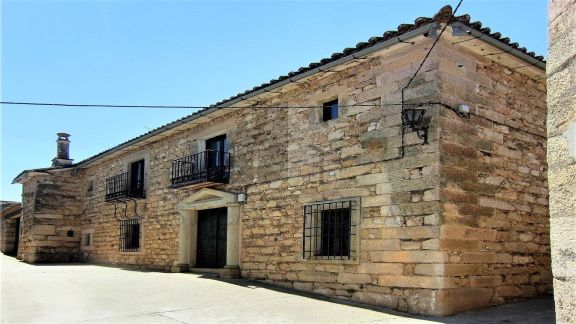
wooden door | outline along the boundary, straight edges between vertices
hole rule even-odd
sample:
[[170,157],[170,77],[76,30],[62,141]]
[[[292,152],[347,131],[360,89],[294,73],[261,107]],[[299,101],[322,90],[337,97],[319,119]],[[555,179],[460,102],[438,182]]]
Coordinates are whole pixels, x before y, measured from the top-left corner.
[[216,208],[218,209],[200,210],[198,214],[197,255],[197,267],[204,268],[223,268],[226,264],[227,222],[227,208]]

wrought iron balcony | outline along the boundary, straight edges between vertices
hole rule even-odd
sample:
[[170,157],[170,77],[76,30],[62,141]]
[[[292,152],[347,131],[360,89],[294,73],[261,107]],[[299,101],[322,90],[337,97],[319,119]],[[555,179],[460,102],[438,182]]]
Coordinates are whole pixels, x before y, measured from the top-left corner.
[[172,164],[172,169],[171,180],[172,188],[182,187],[197,184],[202,184],[206,185],[224,183],[229,183],[230,171],[230,154],[225,152],[208,150],[202,152],[174,160]]
[[105,200],[108,201],[121,199],[126,198],[145,198],[143,181],[140,178],[136,177],[130,182],[130,176],[128,172],[126,172],[111,177],[106,179],[106,191]]

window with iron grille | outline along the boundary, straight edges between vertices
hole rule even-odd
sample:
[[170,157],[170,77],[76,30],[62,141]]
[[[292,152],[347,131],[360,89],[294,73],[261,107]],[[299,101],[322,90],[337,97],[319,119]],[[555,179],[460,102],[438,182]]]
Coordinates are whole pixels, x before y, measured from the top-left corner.
[[120,252],[139,252],[141,245],[141,223],[140,219],[131,219],[129,220],[124,220],[120,222]]
[[347,260],[355,259],[357,254],[357,226],[359,218],[358,203],[358,199],[352,199],[348,200],[330,201],[316,203],[304,206],[303,258],[308,259],[324,259]]

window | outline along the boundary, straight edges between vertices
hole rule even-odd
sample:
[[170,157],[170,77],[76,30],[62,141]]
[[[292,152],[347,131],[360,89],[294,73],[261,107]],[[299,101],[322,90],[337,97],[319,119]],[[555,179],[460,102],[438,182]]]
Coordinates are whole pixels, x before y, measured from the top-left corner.
[[338,101],[337,99],[324,103],[323,106],[323,121],[333,120],[338,118]]
[[140,219],[131,219],[129,220],[124,220],[120,222],[120,252],[139,252],[141,244],[141,224]]
[[94,191],[94,180],[88,180],[87,184],[86,191],[88,195],[92,195]]
[[82,239],[82,246],[91,246],[92,244],[92,233],[84,233]]
[[129,187],[129,193],[131,197],[144,197],[144,160],[140,160],[130,164]]
[[303,258],[308,259],[336,259],[340,260],[349,259],[354,259],[356,255],[356,237],[357,211],[358,199],[348,200],[316,203],[304,206]]

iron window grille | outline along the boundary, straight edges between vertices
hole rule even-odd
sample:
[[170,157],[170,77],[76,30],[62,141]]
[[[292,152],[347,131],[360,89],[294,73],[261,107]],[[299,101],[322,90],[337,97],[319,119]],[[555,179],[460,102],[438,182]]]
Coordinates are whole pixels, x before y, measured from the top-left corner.
[[129,219],[120,221],[120,252],[139,252],[141,247],[141,219]]
[[358,199],[349,200],[322,202],[304,206],[303,259],[320,259],[351,260],[356,258],[357,252],[356,248],[357,244],[358,204]]

